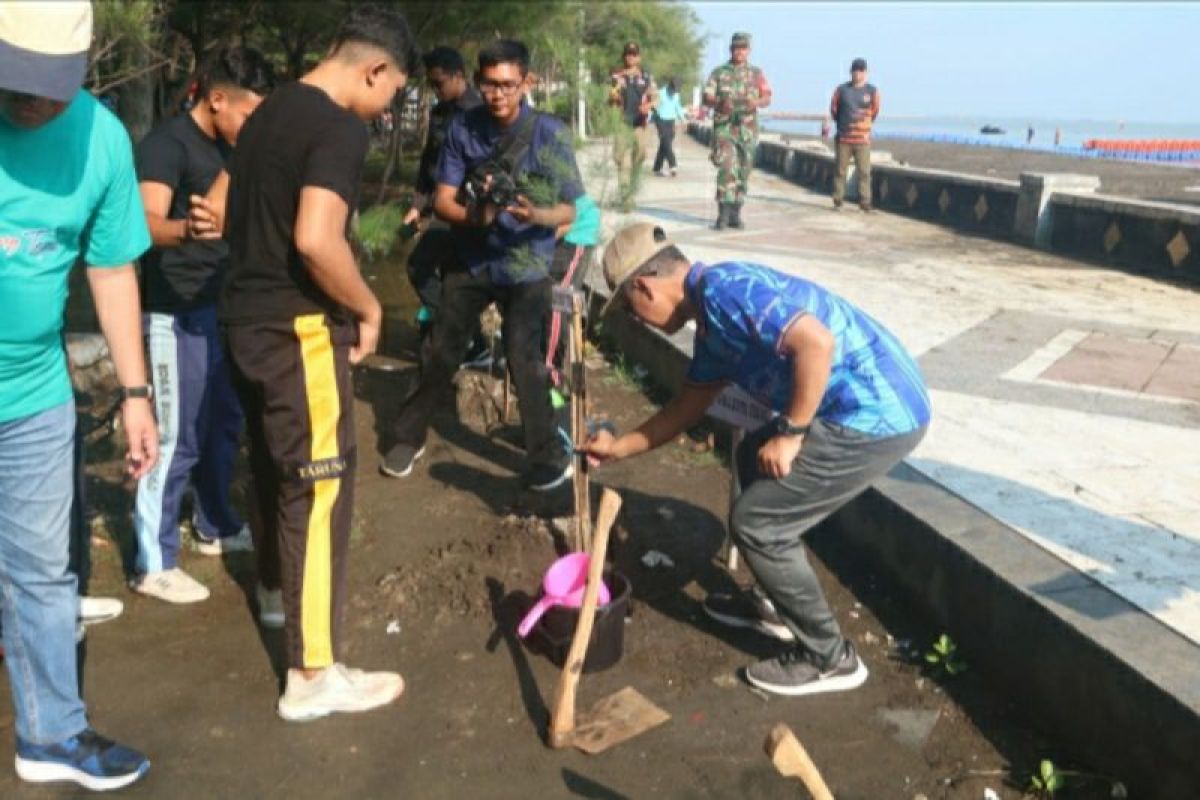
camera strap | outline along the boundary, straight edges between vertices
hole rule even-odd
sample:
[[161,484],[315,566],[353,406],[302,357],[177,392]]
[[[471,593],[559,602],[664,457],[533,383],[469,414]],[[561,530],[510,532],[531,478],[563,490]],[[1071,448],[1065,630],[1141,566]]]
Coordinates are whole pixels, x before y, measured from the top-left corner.
[[491,160],[503,164],[510,177],[515,178],[528,151],[532,144],[535,122],[540,112],[530,108],[513,126],[509,128],[497,142],[490,156]]

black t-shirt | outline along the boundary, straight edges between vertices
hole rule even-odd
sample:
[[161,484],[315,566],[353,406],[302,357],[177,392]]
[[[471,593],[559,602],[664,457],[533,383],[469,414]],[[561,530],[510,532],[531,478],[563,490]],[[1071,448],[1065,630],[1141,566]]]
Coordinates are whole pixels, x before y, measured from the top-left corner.
[[620,90],[623,119],[631,127],[639,127],[645,125],[647,121],[647,116],[640,111],[644,95],[653,87],[653,80],[649,72],[641,70],[636,74],[632,75],[626,74],[624,84]]
[[[205,134],[187,112],[158,124],[140,143],[136,152],[138,180],[164,184],[174,191],[166,218],[175,220],[187,218],[189,195],[205,195],[224,166],[228,147]],[[141,259],[141,293],[143,309],[150,312],[180,313],[213,304],[217,301],[221,283],[228,261],[228,247],[224,241],[191,241],[172,248],[153,247]]]
[[230,247],[230,266],[221,297],[220,318],[227,325],[282,320],[322,312],[343,320],[349,315],[314,284],[294,244],[294,229],[301,189],[306,186],[325,188],[338,194],[354,211],[361,172],[369,141],[367,127],[355,116],[333,102],[323,90],[296,81],[275,89],[244,125],[229,163],[230,182],[226,215],[226,234]]
[[456,100],[444,103],[440,102],[431,109],[428,134],[420,162],[415,187],[416,191],[425,195],[432,195],[436,188],[436,179],[435,172],[446,133],[452,120],[460,113],[483,104],[483,100],[477,89],[468,85],[463,94]]

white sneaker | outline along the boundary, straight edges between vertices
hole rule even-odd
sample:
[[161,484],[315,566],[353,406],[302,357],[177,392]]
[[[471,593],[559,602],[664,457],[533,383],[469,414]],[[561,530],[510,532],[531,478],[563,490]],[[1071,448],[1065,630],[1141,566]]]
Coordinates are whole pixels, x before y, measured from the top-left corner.
[[181,569],[177,567],[172,569],[148,573],[134,580],[131,584],[131,588],[140,593],[174,604],[186,604],[199,602],[207,599],[210,595],[209,589],[197,581]]
[[248,552],[254,552],[254,545],[249,525],[243,525],[240,531],[232,536],[209,539],[196,532],[194,548],[199,553],[210,556],[219,556],[231,553]]
[[80,622],[85,625],[98,624],[116,619],[122,614],[124,606],[121,600],[114,598],[82,596],[80,598],[78,617]]
[[395,672],[369,672],[348,668],[341,664],[333,664],[311,680],[305,679],[295,670],[289,671],[286,690],[276,706],[279,716],[288,721],[305,721],[315,719],[334,713],[350,713],[367,711],[391,703],[400,696],[404,688],[403,678]]
[[258,606],[258,615],[260,623],[265,627],[272,628],[281,628],[285,626],[286,618],[281,590],[269,590],[259,582],[256,587],[256,594]]

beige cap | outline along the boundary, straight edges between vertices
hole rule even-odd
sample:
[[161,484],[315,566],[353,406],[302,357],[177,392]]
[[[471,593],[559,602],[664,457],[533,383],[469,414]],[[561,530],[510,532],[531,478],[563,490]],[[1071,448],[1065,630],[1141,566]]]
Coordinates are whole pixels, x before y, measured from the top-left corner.
[[0,5],[0,89],[8,90],[68,102],[77,94],[84,80],[92,34],[92,8],[90,2],[75,0],[31,2],[27,0],[1,0]]
[[662,227],[649,223],[635,223],[624,228],[615,235],[606,247],[602,262],[604,277],[612,295],[600,313],[605,314],[620,295],[625,284],[638,268],[662,251],[674,244],[666,235]]

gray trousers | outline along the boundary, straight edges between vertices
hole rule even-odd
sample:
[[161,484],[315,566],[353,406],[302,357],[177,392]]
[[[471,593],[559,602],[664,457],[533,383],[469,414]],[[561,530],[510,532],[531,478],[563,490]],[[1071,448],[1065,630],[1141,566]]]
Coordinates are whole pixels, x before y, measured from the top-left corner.
[[818,419],[814,422],[789,475],[780,481],[762,476],[757,466],[758,450],[774,433],[764,428],[747,436],[737,454],[743,489],[731,512],[731,533],[755,578],[799,643],[822,666],[831,665],[840,654],[843,636],[805,553],[803,535],[890,470],[922,440],[926,427],[905,435],[878,438]]

